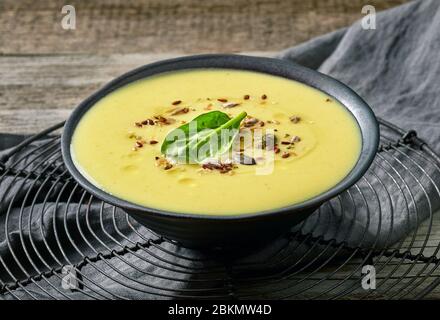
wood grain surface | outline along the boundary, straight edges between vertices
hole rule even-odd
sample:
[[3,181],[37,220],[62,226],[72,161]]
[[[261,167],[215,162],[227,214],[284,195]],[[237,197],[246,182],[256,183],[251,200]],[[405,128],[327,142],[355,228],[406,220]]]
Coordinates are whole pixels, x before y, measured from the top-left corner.
[[[1,0],[0,5],[0,53],[6,54],[103,53],[110,53],[207,52],[274,51],[288,47],[316,36],[348,25],[362,17],[361,8],[367,4],[374,5],[377,11],[407,2],[407,0],[219,0],[200,1],[194,0],[72,0],[68,1],[50,0]],[[64,30],[61,26],[63,4],[72,4],[76,10],[76,30]]]

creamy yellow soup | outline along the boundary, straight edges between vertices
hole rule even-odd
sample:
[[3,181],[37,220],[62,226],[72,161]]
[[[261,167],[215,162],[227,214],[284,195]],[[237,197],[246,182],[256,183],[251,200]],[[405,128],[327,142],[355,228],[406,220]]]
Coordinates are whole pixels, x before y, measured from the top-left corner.
[[[175,212],[216,215],[247,214],[278,208],[302,202],[326,191],[343,179],[355,165],[361,151],[361,139],[359,127],[355,119],[341,104],[322,92],[298,82],[283,78],[255,72],[224,69],[199,69],[166,73],[134,82],[115,91],[100,100],[83,116],[74,133],[71,147],[75,165],[96,186],[118,197],[143,206]],[[248,115],[241,127],[273,133],[276,138],[276,147],[265,152],[274,160],[268,163],[263,156],[253,165],[234,164],[225,170],[219,170],[195,164],[183,164],[168,162],[161,153],[161,145],[167,133],[200,115],[215,110],[226,112],[231,118],[245,111]]]

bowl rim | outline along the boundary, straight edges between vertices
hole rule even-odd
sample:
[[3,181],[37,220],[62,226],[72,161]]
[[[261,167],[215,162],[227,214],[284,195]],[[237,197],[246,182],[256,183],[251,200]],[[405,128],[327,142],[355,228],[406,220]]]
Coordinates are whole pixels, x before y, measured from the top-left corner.
[[[318,206],[345,191],[357,182],[369,168],[375,157],[379,144],[379,124],[372,110],[360,96],[342,82],[316,71],[287,60],[274,58],[229,54],[204,54],[187,56],[164,60],[142,66],[125,73],[109,82],[80,103],[74,110],[66,122],[61,137],[61,146],[63,159],[67,169],[74,179],[87,191],[98,198],[117,207],[131,211],[141,212],[146,215],[158,215],[164,217],[177,219],[218,220],[249,220],[276,215],[294,214],[294,211],[307,210]],[[250,213],[232,214],[225,215],[202,213],[182,213],[143,206],[115,196],[110,193],[99,188],[83,175],[73,162],[71,151],[71,141],[77,125],[85,113],[99,100],[108,94],[129,83],[161,73],[190,69],[207,69],[205,68],[246,70],[274,75],[297,81],[321,91],[339,101],[353,116],[357,122],[361,132],[362,140],[361,153],[356,163],[349,173],[334,186],[312,198],[302,202],[278,208]]]

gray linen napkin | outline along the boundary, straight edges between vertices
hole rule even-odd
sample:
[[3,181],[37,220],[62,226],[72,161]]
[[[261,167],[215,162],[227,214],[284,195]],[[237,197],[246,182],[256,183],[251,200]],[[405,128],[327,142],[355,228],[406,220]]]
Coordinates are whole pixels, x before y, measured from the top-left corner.
[[346,29],[340,30],[317,38],[298,46],[286,50],[279,55],[280,58],[287,59],[320,71],[342,81],[356,91],[373,109],[377,115],[402,127],[414,129],[440,153],[440,0],[424,0],[412,2],[377,14],[376,30],[364,30],[359,22]]
[[[440,1],[432,0],[414,1],[396,8],[382,12],[377,15],[376,29],[364,30],[360,21],[349,27],[317,38],[298,46],[286,50],[279,54],[280,58],[289,60],[310,67],[335,78],[350,86],[371,106],[376,115],[403,128],[416,130],[419,136],[440,153]],[[372,213],[373,222],[368,229],[364,245],[371,245],[376,241],[376,247],[381,248],[397,241],[407,234],[428,216],[428,206],[425,195],[421,193],[414,195],[420,206],[418,221],[412,221],[403,215],[405,203],[401,196],[394,200],[396,209],[390,222],[390,213],[386,208],[385,196],[380,194],[385,211],[382,215],[381,227],[382,233],[377,231],[379,214]],[[355,220],[354,234],[362,234],[362,229],[367,223],[364,215],[358,215]],[[438,208],[437,190],[432,186],[428,186],[430,192],[435,195],[432,205],[434,209]],[[434,179],[438,178],[438,171],[432,171]],[[336,226],[330,227],[326,226],[327,230],[335,231]],[[392,236],[388,239],[388,231],[393,228]],[[417,181],[411,181],[410,185],[416,186]]]

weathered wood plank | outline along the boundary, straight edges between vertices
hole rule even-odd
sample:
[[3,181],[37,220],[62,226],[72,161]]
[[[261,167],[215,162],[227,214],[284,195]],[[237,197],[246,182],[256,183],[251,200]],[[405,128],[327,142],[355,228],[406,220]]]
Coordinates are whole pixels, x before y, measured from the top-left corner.
[[[0,57],[0,132],[19,133],[34,133],[40,131],[49,126],[62,121],[66,119],[73,108],[104,84],[116,77],[136,67],[156,61],[183,55],[177,53],[173,54],[147,54],[83,55],[79,54],[71,55],[9,56]],[[272,55],[272,52],[253,52],[248,54],[267,56]]]
[[27,109],[24,108],[16,110],[0,110],[0,132],[30,134],[42,131],[42,130],[65,120],[66,120],[71,112],[71,109],[42,109],[38,110],[34,109]]
[[[404,3],[409,0],[323,0],[315,1],[293,0],[216,0],[208,1],[186,0],[110,0],[82,1],[48,0],[44,1],[22,0],[1,0],[0,5],[0,54],[68,53],[106,53],[197,52],[230,52],[279,50],[307,40],[313,37],[348,25],[362,17],[361,8],[367,4],[374,5],[378,11]],[[76,30],[64,30],[61,26],[62,15],[61,10],[64,4],[74,5],[76,9]]]

